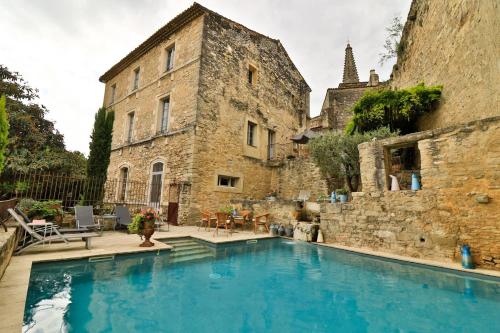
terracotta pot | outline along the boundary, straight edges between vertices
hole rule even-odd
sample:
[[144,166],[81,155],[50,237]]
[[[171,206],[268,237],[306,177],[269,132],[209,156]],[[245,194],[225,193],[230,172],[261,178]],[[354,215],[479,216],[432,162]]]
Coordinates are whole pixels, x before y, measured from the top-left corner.
[[149,247],[154,246],[154,242],[153,244],[150,240],[151,237],[154,233],[154,224],[152,223],[145,223],[144,226],[142,233],[145,239],[143,243],[139,245],[141,246],[139,247]]

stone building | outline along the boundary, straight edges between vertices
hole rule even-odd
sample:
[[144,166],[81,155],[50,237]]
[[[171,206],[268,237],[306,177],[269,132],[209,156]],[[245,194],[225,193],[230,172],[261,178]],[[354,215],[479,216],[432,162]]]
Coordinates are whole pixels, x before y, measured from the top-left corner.
[[[251,30],[196,3],[160,29],[101,76],[99,80],[105,84],[104,105],[115,112],[111,158],[107,177],[122,180],[121,185],[105,195],[117,202],[144,203],[154,206],[168,207],[170,222],[195,223],[202,209],[218,209],[234,198],[262,198],[277,187],[279,174],[275,160],[285,155],[293,135],[304,130],[309,116],[309,87],[280,42]],[[133,189],[133,182],[148,183],[143,187]]]
[[352,49],[348,42],[345,51],[345,55],[343,75],[343,79],[337,88],[328,88],[325,96],[320,115],[311,119],[310,124],[310,128],[316,131],[331,129],[336,130],[343,130],[350,119],[352,115],[351,109],[358,100],[359,100],[366,90],[381,86],[378,75],[374,70],[370,70],[369,81],[361,81],[360,83]]

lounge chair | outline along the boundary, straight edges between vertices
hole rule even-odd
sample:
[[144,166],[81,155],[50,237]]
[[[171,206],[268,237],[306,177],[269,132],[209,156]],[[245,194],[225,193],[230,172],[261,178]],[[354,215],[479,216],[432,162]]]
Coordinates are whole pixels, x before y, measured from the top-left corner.
[[99,236],[97,233],[66,233],[62,234],[57,228],[58,227],[50,223],[32,227],[28,225],[20,215],[16,213],[14,209],[10,208],[7,210],[11,216],[17,221],[24,231],[24,234],[21,238],[16,249],[15,253],[19,254],[32,247],[40,244],[63,241],[68,245],[69,240],[80,239],[86,243],[86,249],[91,249],[91,238]]
[[268,233],[269,233],[269,228],[267,224],[268,223],[270,218],[270,214],[269,213],[265,213],[265,214],[258,215],[254,217],[253,221],[254,225],[254,233],[257,233],[257,228],[262,225],[262,227],[263,225]]
[[101,230],[102,228],[98,220],[96,224],[93,213],[93,206],[75,206],[75,215],[76,225],[78,229],[88,230]]
[[[70,228],[59,228],[58,226],[57,230],[61,233],[73,233],[82,232],[86,231],[86,229]],[[28,224],[32,222],[26,214],[21,210],[17,207],[14,208],[14,209],[17,214],[23,219],[26,224]]]
[[117,206],[115,210],[116,220],[117,225],[121,225],[127,227],[132,221],[132,219],[129,211],[127,207],[125,206]]

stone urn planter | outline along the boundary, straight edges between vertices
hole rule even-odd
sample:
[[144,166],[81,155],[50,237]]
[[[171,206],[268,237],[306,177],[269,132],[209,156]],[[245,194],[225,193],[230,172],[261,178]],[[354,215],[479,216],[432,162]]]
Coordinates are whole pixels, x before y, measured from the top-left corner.
[[146,210],[143,210],[139,213],[134,216],[132,222],[128,225],[128,229],[129,233],[138,234],[142,239],[144,236],[144,241],[140,245],[140,247],[149,247],[154,246],[154,243],[149,240],[154,233],[154,224],[158,217],[157,213],[154,209],[150,208]]
[[151,236],[154,234],[154,222],[145,222],[144,224],[144,228],[142,232],[142,236],[143,235],[145,239],[143,243],[140,244],[140,247],[149,247],[154,246],[154,243],[150,241]]

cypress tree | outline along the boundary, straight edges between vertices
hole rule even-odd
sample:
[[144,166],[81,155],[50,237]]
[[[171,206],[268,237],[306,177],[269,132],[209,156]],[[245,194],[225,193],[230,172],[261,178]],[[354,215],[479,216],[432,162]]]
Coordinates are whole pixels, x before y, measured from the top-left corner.
[[106,178],[107,169],[110,161],[110,157],[112,136],[112,131],[114,119],[114,111],[105,112],[107,110],[103,107],[98,110],[95,116],[95,120],[90,142],[89,147],[89,156],[87,164],[87,175],[90,177],[97,177],[102,179]]
[[5,158],[4,153],[8,143],[9,123],[7,118],[6,107],[6,98],[4,94],[0,98],[0,174],[4,168]]

